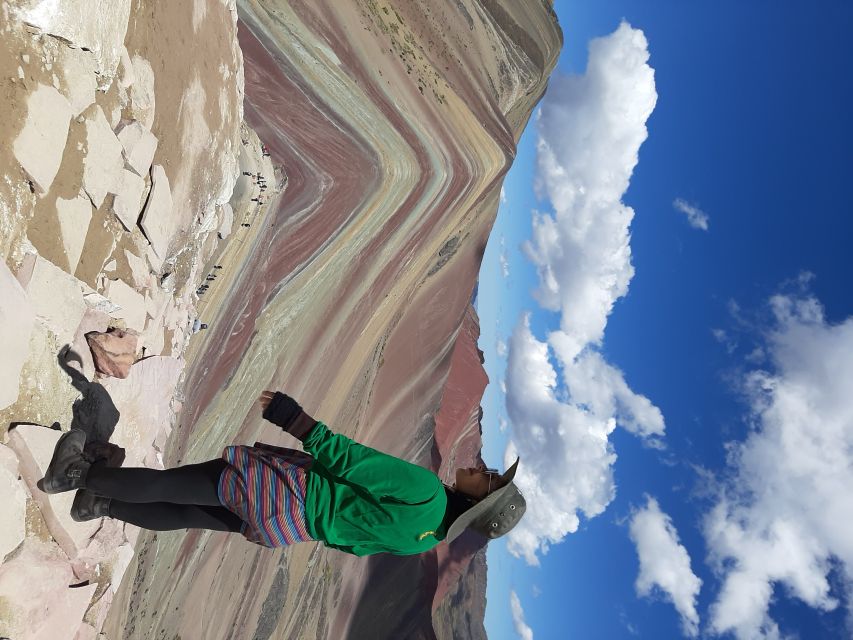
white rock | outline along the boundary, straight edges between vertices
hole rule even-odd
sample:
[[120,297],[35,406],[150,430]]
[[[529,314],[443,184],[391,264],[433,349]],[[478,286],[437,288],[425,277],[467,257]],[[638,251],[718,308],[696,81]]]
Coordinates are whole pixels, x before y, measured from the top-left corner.
[[25,523],[26,515],[27,491],[19,476],[18,461],[13,451],[4,445],[0,444],[0,494],[3,498],[0,502],[0,522],[4,523],[0,529],[0,561],[23,541],[26,531]]
[[152,183],[150,195],[143,211],[140,225],[155,252],[160,259],[165,259],[173,230],[174,222],[172,212],[173,205],[169,181],[162,166],[154,164],[151,170],[151,179]]
[[227,203],[219,206],[222,216],[222,221],[219,228],[219,233],[222,238],[226,238],[231,234],[234,216],[232,207]]
[[61,85],[60,90],[70,103],[73,117],[77,116],[95,101],[95,94],[98,87],[96,72],[97,65],[93,53],[61,46],[60,51],[60,67],[65,82]]
[[21,57],[22,61],[26,64],[29,64],[29,55],[27,54],[23,54]]
[[149,245],[146,249],[145,257],[152,271],[159,274],[161,272],[165,258],[160,258],[154,250],[152,246]]
[[86,548],[80,551],[76,559],[72,562],[72,568],[79,581],[87,580],[98,581],[108,568],[117,562],[119,549],[125,544],[124,535],[124,522],[109,518],[103,520],[102,526],[92,538]]
[[88,116],[85,121],[87,152],[83,164],[83,188],[96,208],[100,207],[108,192],[114,191],[116,185],[120,180],[124,165],[122,146],[116,137],[100,106],[96,105],[86,112]]
[[43,193],[49,190],[60,166],[67,138],[72,111],[67,99],[54,88],[47,85],[40,84],[27,100],[27,116],[23,129],[13,143],[15,157],[38,190]]
[[121,309],[120,305],[116,304],[100,294],[96,292],[91,292],[83,295],[84,302],[89,309],[96,310],[107,314],[111,314],[120,310]]
[[124,148],[124,157],[128,165],[140,176],[146,175],[150,169],[152,161],[158,145],[158,139],[137,120],[121,122],[115,133]]
[[112,259],[106,263],[103,268],[104,271],[113,271],[116,269],[117,263],[115,259]]
[[92,206],[88,198],[80,195],[69,200],[57,198],[56,205],[59,221],[60,233],[69,265],[69,273],[74,273],[80,259],[92,214]]
[[0,260],[0,324],[0,334],[2,338],[2,357],[0,357],[0,409],[4,409],[16,401],[19,393],[20,377],[23,366],[29,356],[29,347],[35,315],[23,288],[7,267],[5,260]]
[[144,126],[150,130],[153,124],[155,115],[154,74],[150,62],[138,55],[134,55],[131,60],[134,77],[134,81],[130,88],[130,110],[134,118],[142,122]]
[[3,604],[3,614],[0,618],[0,632],[6,637],[18,640],[56,640],[72,638],[89,605],[98,585],[94,584],[73,588],[68,587],[75,579],[67,560],[55,545],[31,537],[24,541],[21,551],[12,559],[0,566],[0,600]]
[[154,284],[152,276],[145,258],[140,257],[125,248],[124,253],[129,265],[134,287],[140,289],[152,288]]
[[117,127],[121,120],[121,108],[118,104],[112,108],[110,112],[109,119],[110,126],[113,130]]
[[112,317],[125,320],[127,327],[141,333],[145,327],[146,309],[144,296],[136,291],[121,280],[110,280],[107,295],[112,302],[119,305],[120,309],[111,313]]
[[132,63],[126,47],[122,46],[118,71],[118,78],[120,86],[125,89],[129,87],[134,83],[135,79]]
[[98,632],[93,626],[85,622],[81,622],[72,640],[97,640]]
[[17,11],[19,19],[51,35],[59,37],[69,42],[74,47],[88,49],[94,54],[99,74],[103,76],[104,88],[108,86],[117,69],[129,20],[131,3],[126,0],[93,0],[89,2],[58,2],[54,0],[21,0]]
[[26,291],[37,318],[54,332],[62,343],[70,343],[87,308],[82,295],[91,292],[86,285],[42,257],[38,255]]
[[111,190],[114,195],[112,211],[128,231],[132,231],[135,227],[140,214],[146,189],[145,180],[134,172],[127,169],[122,169],[117,181]]
[[184,364],[183,359],[170,357],[156,356],[136,362],[131,368],[130,374],[127,379],[105,378],[102,383],[112,399],[120,414],[119,421],[110,441],[125,449],[127,455],[123,466],[141,466],[150,447],[162,426],[169,423],[172,416],[170,403]]
[[110,575],[111,589],[115,592],[118,588],[130,564],[133,560],[135,553],[133,546],[129,544],[123,544],[117,548],[112,562]]
[[22,288],[26,289],[32,276],[38,256],[39,255],[33,251],[31,252],[26,252],[22,260],[21,265],[15,275]]
[[52,536],[69,558],[74,558],[79,550],[86,548],[90,539],[101,525],[101,519],[96,519],[86,522],[76,522],[69,516],[75,492],[71,491],[57,494],[47,494],[41,491],[36,484],[44,475],[53,454],[56,442],[61,435],[60,431],[37,425],[23,424],[9,432],[9,446],[16,452],[20,465],[20,472],[33,498],[36,502]]

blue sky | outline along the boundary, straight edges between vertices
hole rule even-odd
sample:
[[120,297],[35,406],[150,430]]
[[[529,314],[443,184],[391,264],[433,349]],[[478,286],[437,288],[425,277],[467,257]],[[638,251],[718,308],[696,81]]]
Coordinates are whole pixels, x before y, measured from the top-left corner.
[[[522,528],[490,544],[486,627],[491,640],[523,638],[850,637],[853,537],[843,529],[853,516],[853,399],[853,296],[848,295],[853,264],[847,246],[853,237],[848,194],[853,130],[850,125],[853,6],[848,3],[636,2],[568,3],[555,4],[566,42],[538,119],[533,119],[523,135],[482,265],[477,303],[489,385],[484,396],[484,458],[491,464],[522,455],[517,485],[532,496]],[[597,39],[593,66],[587,69],[590,39]]]

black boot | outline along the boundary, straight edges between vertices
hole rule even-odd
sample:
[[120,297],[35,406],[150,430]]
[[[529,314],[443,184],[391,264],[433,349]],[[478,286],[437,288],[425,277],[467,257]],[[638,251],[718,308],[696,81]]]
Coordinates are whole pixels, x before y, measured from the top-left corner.
[[37,482],[38,488],[49,494],[55,494],[85,487],[86,475],[91,465],[83,458],[82,454],[86,439],[86,433],[79,429],[72,429],[60,437],[56,444],[54,454],[43,478]]
[[109,513],[111,498],[96,495],[91,491],[84,489],[80,489],[76,493],[71,510],[71,516],[74,521],[78,522],[82,522],[104,517],[109,517]]

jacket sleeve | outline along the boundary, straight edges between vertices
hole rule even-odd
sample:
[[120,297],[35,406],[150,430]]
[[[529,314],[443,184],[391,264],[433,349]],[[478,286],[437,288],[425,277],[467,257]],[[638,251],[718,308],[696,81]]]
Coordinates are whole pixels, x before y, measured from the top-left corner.
[[408,504],[416,504],[429,502],[441,486],[437,476],[430,470],[360,444],[343,435],[332,433],[324,423],[318,421],[303,443],[305,451],[313,455],[316,461],[338,479],[364,488],[378,498],[385,498]]
[[314,463],[323,467],[337,479],[362,487],[379,498],[388,498],[409,504],[415,504],[430,501],[441,486],[437,476],[430,470],[360,444],[343,435],[331,432],[325,424],[312,418],[291,397],[277,391],[263,416],[303,442],[303,449],[314,457]]

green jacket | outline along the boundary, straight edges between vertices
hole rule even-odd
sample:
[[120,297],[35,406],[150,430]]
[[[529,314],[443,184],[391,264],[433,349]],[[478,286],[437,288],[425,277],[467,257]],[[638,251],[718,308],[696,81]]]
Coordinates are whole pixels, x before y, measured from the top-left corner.
[[307,481],[305,508],[308,529],[313,538],[323,541],[327,546],[359,556],[385,552],[400,555],[420,554],[436,546],[446,535],[445,517],[447,498],[442,482],[432,471],[357,443],[345,436],[332,433],[324,423],[318,422],[302,438],[304,450],[315,458],[313,465],[306,473]]

